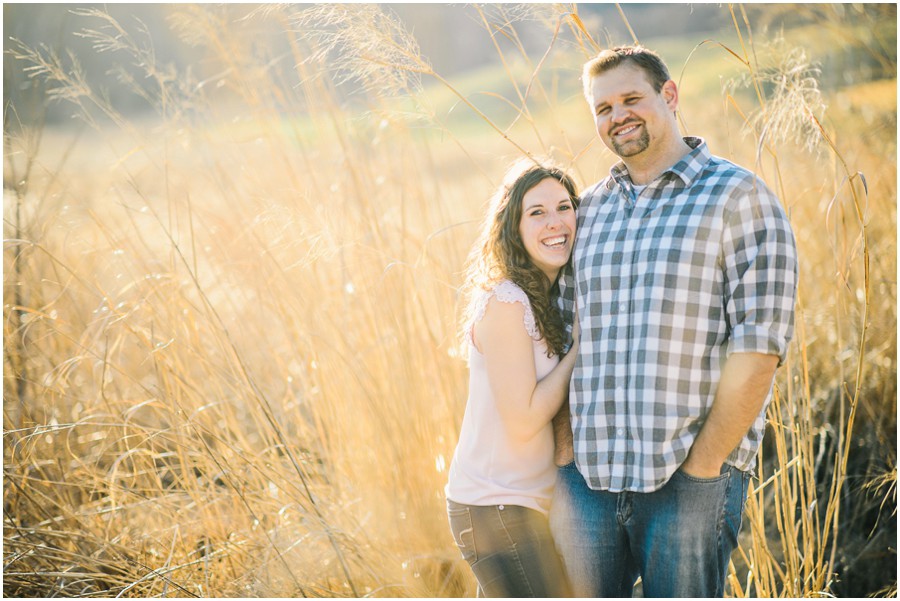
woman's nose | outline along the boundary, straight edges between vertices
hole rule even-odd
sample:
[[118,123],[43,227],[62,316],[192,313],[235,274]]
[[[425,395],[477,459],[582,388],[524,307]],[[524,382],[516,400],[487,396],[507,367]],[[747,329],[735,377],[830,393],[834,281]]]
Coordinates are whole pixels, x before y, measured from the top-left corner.
[[555,229],[559,228],[561,223],[561,219],[560,215],[556,212],[550,212],[547,219],[547,227],[550,229]]

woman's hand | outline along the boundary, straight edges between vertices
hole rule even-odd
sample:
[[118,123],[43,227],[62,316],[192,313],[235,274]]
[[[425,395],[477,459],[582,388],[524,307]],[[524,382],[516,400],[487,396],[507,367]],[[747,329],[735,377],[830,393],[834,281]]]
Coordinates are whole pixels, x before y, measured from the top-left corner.
[[580,327],[578,317],[577,307],[576,305],[573,316],[572,333],[573,342],[571,347],[573,348],[577,347],[579,342],[580,336]]

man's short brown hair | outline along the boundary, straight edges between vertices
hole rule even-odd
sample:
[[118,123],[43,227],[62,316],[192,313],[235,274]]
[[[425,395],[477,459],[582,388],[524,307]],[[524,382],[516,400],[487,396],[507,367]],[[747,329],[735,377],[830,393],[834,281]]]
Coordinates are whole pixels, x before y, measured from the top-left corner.
[[590,102],[592,93],[591,82],[594,77],[617,67],[623,64],[630,63],[642,70],[656,92],[660,92],[665,82],[671,79],[666,65],[657,53],[639,45],[621,46],[601,51],[596,57],[584,64],[582,76],[585,96]]

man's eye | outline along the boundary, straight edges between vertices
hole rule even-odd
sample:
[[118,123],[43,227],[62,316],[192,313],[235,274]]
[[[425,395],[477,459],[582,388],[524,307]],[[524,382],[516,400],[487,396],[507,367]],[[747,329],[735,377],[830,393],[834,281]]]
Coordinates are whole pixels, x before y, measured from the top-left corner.
[[597,110],[597,112],[598,115],[603,115],[607,114],[610,110],[610,108],[608,107],[603,107]]

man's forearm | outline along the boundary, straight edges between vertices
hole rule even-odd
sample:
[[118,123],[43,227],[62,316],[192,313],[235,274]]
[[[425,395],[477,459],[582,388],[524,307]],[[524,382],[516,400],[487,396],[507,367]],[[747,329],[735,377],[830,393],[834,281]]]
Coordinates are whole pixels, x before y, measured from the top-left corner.
[[574,459],[573,436],[570,419],[569,403],[564,401],[563,405],[552,421],[555,445],[554,461],[557,466],[563,466],[569,464]]
[[747,433],[761,410],[771,386],[778,360],[775,356],[756,353],[734,353],[726,361],[712,407],[681,469],[691,475],[703,478],[710,478],[718,475],[725,460]]

